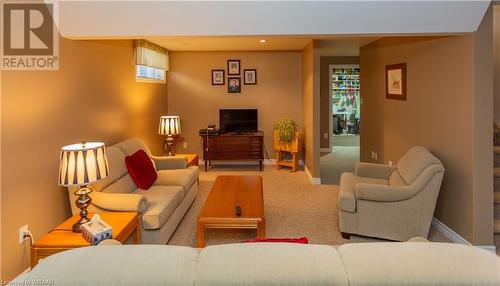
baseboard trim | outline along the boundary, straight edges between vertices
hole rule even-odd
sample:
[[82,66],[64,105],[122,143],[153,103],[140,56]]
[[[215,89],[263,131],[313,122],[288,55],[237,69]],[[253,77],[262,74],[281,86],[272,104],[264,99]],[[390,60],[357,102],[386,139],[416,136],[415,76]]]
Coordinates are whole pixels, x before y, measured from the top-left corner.
[[476,245],[476,247],[483,249],[487,251],[489,251],[495,254],[496,254],[496,246],[494,245]]
[[431,225],[439,231],[446,237],[452,241],[454,243],[464,244],[467,245],[471,245],[471,243],[461,236],[435,217],[433,217]]
[[311,173],[310,172],[307,167],[308,166],[304,166],[304,168],[306,175],[313,186],[314,185],[320,185],[321,183],[321,178],[316,178],[312,177]]
[[[212,161],[212,165],[241,165],[249,165],[256,166],[259,164],[258,161],[254,160],[218,160],[216,161]],[[276,159],[264,159],[263,164],[264,165],[276,165]],[[198,163],[200,166],[204,166],[206,162],[199,158]],[[304,166],[304,164],[303,160],[299,160],[299,166]]]
[[[452,242],[467,245],[472,245],[469,241],[464,238],[438,219],[434,217],[433,217],[431,225],[439,231]],[[494,245],[473,245],[474,246],[485,250],[490,251],[496,254],[496,246]]]

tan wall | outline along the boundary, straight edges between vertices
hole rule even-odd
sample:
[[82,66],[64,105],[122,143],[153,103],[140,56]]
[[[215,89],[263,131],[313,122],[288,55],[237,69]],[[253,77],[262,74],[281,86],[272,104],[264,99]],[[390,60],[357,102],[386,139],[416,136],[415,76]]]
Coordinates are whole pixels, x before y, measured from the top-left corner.
[[[320,126],[320,148],[330,148],[330,136],[332,136],[332,133],[330,129],[330,114],[331,110],[329,105],[331,104],[330,96],[329,65],[340,64],[359,64],[359,57],[354,56],[350,57],[330,56],[320,57]],[[329,135],[326,139],[324,135],[325,134]]]
[[162,139],[157,133],[158,117],[166,112],[166,88],[164,84],[135,83],[132,41],[74,41],[61,39],[60,44],[60,71],[14,71],[2,72],[2,86],[1,127],[2,133],[1,184],[1,217],[2,279],[10,279],[22,272],[29,266],[30,255],[28,243],[21,247],[18,242],[18,228],[27,223],[36,239],[68,218],[70,213],[66,189],[57,186],[58,161],[60,149],[64,145],[78,142],[83,139],[103,141],[109,145],[133,136],[142,137],[152,148],[153,152],[157,153],[161,151]]
[[[436,210],[435,216],[455,231],[474,244],[491,245],[493,238],[491,224],[492,215],[491,154],[491,131],[485,132],[482,126],[490,129],[492,117],[492,91],[487,87],[483,90],[475,84],[483,83],[491,86],[491,72],[482,61],[488,59],[488,54],[478,63],[478,59],[482,52],[487,52],[487,36],[478,33],[455,37],[383,39],[361,48],[360,56],[362,108],[361,135],[361,159],[369,162],[371,150],[376,151],[380,162],[397,162],[402,154],[413,145],[422,145],[427,147],[444,163],[446,171]],[[385,65],[407,62],[407,101],[385,100]],[[486,180],[482,184],[477,180]]]
[[[292,118],[302,127],[302,109],[301,52],[170,52],[170,70],[168,74],[168,102],[170,114],[181,116],[182,136],[187,144],[187,149],[183,149],[182,143],[177,145],[177,152],[194,152],[202,155],[200,138],[198,134],[199,129],[204,128],[210,123],[214,123],[219,127],[219,108],[257,108],[259,116],[259,129],[264,130],[266,149],[270,157],[274,159],[273,140],[273,127],[282,118]],[[241,93],[227,93],[227,59],[240,59],[242,84]],[[226,82],[224,86],[211,85],[211,69],[226,69]],[[257,85],[243,85],[243,69],[257,69]]]
[[493,28],[494,54],[494,117],[496,122],[500,123],[500,2],[496,2],[499,3],[494,7],[494,11],[493,20],[494,21]]
[[320,130],[320,68],[319,41],[313,40],[302,50],[302,73],[303,89],[302,93],[304,129],[305,163],[308,170],[313,178],[320,178],[320,142],[319,138]]
[[473,243],[483,245],[489,245],[493,244],[494,228],[493,181],[493,144],[492,123],[494,119],[493,110],[494,112],[493,69],[493,10],[491,6],[487,11],[477,31],[473,33],[474,49],[474,76],[473,119],[473,193]]

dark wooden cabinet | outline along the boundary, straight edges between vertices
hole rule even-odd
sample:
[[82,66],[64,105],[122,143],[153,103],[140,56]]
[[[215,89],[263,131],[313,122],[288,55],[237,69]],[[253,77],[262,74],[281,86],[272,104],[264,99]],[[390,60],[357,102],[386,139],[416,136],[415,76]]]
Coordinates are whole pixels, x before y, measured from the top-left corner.
[[222,160],[258,160],[260,169],[262,172],[262,167],[264,156],[264,141],[263,143],[264,133],[261,131],[251,133],[241,133],[243,134],[233,133],[222,134],[215,136],[210,135],[208,136],[203,135],[203,159],[205,163],[205,171],[207,171],[211,161]]

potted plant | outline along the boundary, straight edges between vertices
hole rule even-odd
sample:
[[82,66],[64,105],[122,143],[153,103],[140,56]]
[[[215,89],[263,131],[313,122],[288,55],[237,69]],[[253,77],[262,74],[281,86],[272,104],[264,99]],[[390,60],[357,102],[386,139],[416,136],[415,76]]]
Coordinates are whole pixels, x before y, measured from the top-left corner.
[[[298,168],[298,155],[302,150],[302,134],[297,124],[294,120],[290,119],[282,119],[275,125],[274,130],[274,148],[277,153],[277,158],[276,162],[278,170],[282,166],[292,167],[292,171],[296,171]],[[287,157],[290,158],[291,156],[291,161],[287,160],[282,160]],[[283,152],[292,153],[287,155],[281,153]]]

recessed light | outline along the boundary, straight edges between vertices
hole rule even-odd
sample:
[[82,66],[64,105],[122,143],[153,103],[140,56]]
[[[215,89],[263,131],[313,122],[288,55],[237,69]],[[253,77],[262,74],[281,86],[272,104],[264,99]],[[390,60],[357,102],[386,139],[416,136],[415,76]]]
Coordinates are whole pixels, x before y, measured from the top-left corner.
[[266,39],[262,39],[258,42],[262,43],[266,43],[268,41]]

